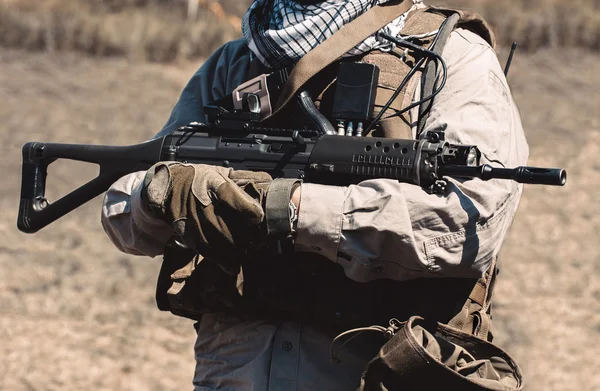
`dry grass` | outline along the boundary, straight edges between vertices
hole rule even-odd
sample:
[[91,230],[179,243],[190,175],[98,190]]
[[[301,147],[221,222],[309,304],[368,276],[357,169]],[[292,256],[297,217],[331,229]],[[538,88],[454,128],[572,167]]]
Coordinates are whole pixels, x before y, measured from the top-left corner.
[[[240,18],[250,0],[200,0],[200,13],[197,21],[186,21],[186,1],[162,0],[48,0],[42,3],[34,0],[0,0],[0,46],[38,51],[76,51],[98,56],[121,56],[134,60],[144,60],[156,62],[167,62],[182,59],[205,57],[225,42],[240,35]],[[500,45],[508,45],[517,40],[524,51],[534,51],[550,47],[577,47],[600,52],[600,0],[572,0],[567,2],[556,0],[442,0],[429,2],[471,8],[477,10],[489,20],[497,34]]]
[[154,0],[133,0],[123,1],[95,0],[91,1],[79,0],[65,0],[40,3],[29,1],[0,0],[0,45],[9,48],[21,48],[34,51],[74,51],[87,53],[96,56],[122,56],[134,60],[144,60],[156,62],[166,62],[187,58],[206,57],[225,42],[240,36],[239,25],[210,5],[215,2],[209,2],[202,8],[196,21],[186,21],[185,3]]
[[508,46],[515,41],[519,42],[521,48],[530,51],[551,47],[576,47],[596,51],[600,51],[600,0],[572,0],[568,1],[552,0],[512,0],[508,1],[488,0],[446,0],[441,2],[473,9],[481,13],[492,24],[500,45]]

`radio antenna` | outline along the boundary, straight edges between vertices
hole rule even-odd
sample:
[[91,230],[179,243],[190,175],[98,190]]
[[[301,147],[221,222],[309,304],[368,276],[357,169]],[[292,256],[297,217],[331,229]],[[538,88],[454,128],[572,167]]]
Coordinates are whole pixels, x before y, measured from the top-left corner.
[[506,78],[508,75],[508,74],[513,58],[517,48],[517,42],[513,42],[511,49],[505,68],[504,73]]

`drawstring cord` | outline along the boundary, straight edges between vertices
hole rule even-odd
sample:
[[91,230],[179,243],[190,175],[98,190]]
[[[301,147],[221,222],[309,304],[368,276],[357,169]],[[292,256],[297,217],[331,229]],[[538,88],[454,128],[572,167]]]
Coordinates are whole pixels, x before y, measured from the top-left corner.
[[[398,319],[394,318],[389,321],[389,326],[387,327],[376,325],[348,330],[337,335],[332,341],[330,345],[330,362],[334,364],[340,364],[341,362],[339,355],[342,350],[347,344],[367,331],[374,331],[382,333],[387,340],[391,339],[403,325]],[[336,351],[335,345],[341,338],[352,334],[356,334],[351,336],[341,344],[341,345]]]

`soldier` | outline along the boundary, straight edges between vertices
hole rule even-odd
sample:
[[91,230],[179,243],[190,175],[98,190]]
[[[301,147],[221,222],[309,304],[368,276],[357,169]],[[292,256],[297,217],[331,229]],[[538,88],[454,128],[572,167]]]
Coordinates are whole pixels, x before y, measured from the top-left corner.
[[[357,327],[386,324],[391,317],[404,321],[416,315],[491,340],[489,325],[491,286],[496,273],[496,258],[519,203],[522,186],[510,181],[451,180],[445,195],[429,194],[417,186],[382,179],[370,180],[349,187],[293,182],[276,189],[287,194],[271,206],[264,204],[276,184],[267,173],[238,171],[214,166],[159,163],[147,172],[134,173],[117,181],[105,195],[101,217],[107,235],[122,252],[153,257],[166,252],[163,267],[171,297],[181,294],[182,285],[193,292],[181,304],[170,304],[172,312],[197,319],[195,390],[349,390],[357,387],[366,364],[376,355],[382,340],[361,336],[345,346],[338,359],[330,355],[331,340],[342,331]],[[362,15],[384,15],[390,19],[380,31],[441,53],[448,70],[423,65],[418,52],[399,48],[372,31],[370,36],[344,53],[342,60],[376,64],[380,70],[374,116],[390,101],[388,111],[371,133],[382,137],[421,138],[430,130],[447,126],[446,139],[455,144],[478,145],[484,162],[501,167],[524,165],[529,155],[518,112],[493,48],[494,38],[484,21],[476,14],[426,6],[417,0],[254,0],[243,20],[244,39],[229,42],[212,55],[189,81],[159,136],[204,117],[203,106],[231,93],[237,86],[257,75],[294,64],[337,33],[365,27],[358,22]],[[271,246],[247,254],[254,241],[264,241],[265,208],[287,211],[294,249],[277,253]],[[334,64],[311,78],[310,88],[326,114],[327,88],[335,85]],[[175,237],[200,256],[180,261],[171,238]],[[299,115],[290,107],[270,123],[288,123]],[[429,97],[444,78],[448,81],[431,102],[422,98]],[[390,98],[406,78],[406,82],[395,100]]]

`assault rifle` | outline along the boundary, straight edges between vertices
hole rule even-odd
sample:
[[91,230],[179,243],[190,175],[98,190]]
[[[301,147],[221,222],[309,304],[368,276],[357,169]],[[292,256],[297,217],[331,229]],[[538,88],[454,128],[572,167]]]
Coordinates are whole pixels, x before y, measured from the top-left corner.
[[[85,145],[31,142],[23,146],[22,186],[17,228],[26,233],[34,233],[107,190],[111,184],[126,174],[147,169],[159,161],[181,161],[267,172],[275,178],[300,178],[308,182],[340,185],[356,183],[372,178],[387,178],[420,186],[430,193],[443,194],[447,184],[445,177],[513,180],[522,183],[553,185],[563,186],[566,182],[566,170],[531,167],[499,168],[486,164],[480,165],[480,153],[476,146],[452,145],[444,140],[444,129],[429,132],[424,139],[415,140],[349,136],[340,136],[329,122],[317,111],[308,95],[302,92],[299,97],[299,103],[314,124],[314,129],[278,129],[261,127],[260,102],[252,95],[247,96],[246,109],[229,111],[219,106],[206,106],[207,124],[195,123],[180,128],[167,135],[137,145],[120,146]],[[99,164],[99,176],[51,204],[45,197],[45,189],[48,166],[58,159],[68,159]]]

